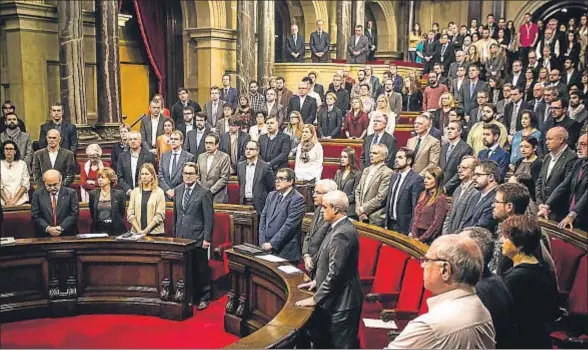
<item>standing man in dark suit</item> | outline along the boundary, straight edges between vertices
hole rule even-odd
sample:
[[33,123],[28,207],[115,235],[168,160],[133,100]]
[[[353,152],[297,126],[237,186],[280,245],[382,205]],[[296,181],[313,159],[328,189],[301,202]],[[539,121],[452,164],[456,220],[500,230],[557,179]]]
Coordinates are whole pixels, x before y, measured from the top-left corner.
[[220,100],[224,101],[230,105],[233,109],[237,109],[238,99],[238,92],[236,88],[231,87],[231,78],[229,74],[224,74],[222,78],[222,88],[220,91]]
[[582,127],[582,125],[569,117],[567,112],[568,104],[567,100],[560,98],[554,98],[551,102],[550,107],[551,113],[551,117],[547,120],[543,126],[546,131],[554,127],[562,127],[566,129],[568,133],[568,145],[570,148],[574,148],[579,138]]
[[195,129],[196,128],[195,117],[195,113],[192,107],[188,106],[183,108],[183,123],[180,124],[176,126],[176,130],[177,130],[181,131],[185,141],[187,140],[187,136],[190,131]]
[[470,119],[469,117],[472,110],[479,107],[476,99],[477,97],[477,93],[481,91],[488,91],[488,87],[486,83],[479,80],[479,67],[475,65],[471,65],[469,68],[469,79],[462,84],[461,91],[458,97],[459,106],[463,109],[466,116],[468,123]]
[[495,197],[496,189],[498,185],[497,180],[499,177],[499,169],[495,162],[491,161],[484,161],[474,169],[473,182],[473,186],[479,191],[469,201],[467,210],[460,223],[456,231],[462,230],[467,227],[476,226],[483,227],[494,233],[497,223],[493,215],[493,206]]
[[245,159],[245,151],[246,145],[249,140],[249,134],[241,130],[242,126],[240,121],[230,118],[229,121],[229,131],[220,135],[220,150],[228,155],[230,160],[230,174],[234,176],[237,172],[237,164]]
[[362,64],[367,61],[367,57],[369,53],[370,48],[369,39],[364,35],[362,35],[363,28],[362,25],[356,25],[355,30],[355,35],[350,38],[348,42],[347,51],[348,51],[347,58],[347,64]]
[[200,112],[195,115],[195,122],[196,128],[188,132],[186,137],[185,146],[187,152],[192,153],[198,160],[199,155],[205,152],[205,147],[204,142],[205,138],[210,132],[210,126],[207,125],[207,118],[205,113]]
[[309,46],[311,51],[311,59],[314,64],[318,62],[323,63],[329,62],[329,52],[330,38],[329,33],[323,31],[324,22],[320,19],[316,21],[317,29],[316,31],[311,33],[310,38]]
[[117,170],[117,174],[119,186],[129,198],[132,189],[138,186],[139,182],[139,170],[144,163],[150,163],[155,164],[155,158],[153,154],[142,147],[141,134],[135,131],[131,131],[128,135],[129,150],[122,153],[118,159]]
[[195,101],[189,100],[189,92],[187,88],[181,87],[177,90],[179,100],[173,104],[171,112],[172,117],[176,125],[180,124],[183,119],[183,108],[188,106],[192,107],[195,113],[201,112],[202,110],[199,104]]
[[448,195],[451,195],[459,183],[450,184],[450,180],[457,174],[459,165],[463,157],[467,155],[472,155],[473,152],[470,146],[462,140],[462,124],[459,122],[449,122],[447,129],[446,135],[448,142],[443,144],[440,157],[440,166],[444,173],[444,180],[443,185]]
[[[439,46],[434,58],[434,63],[439,63],[443,68],[444,76],[447,76],[447,72],[449,71],[450,64],[454,62],[456,58],[455,57],[454,50],[452,45],[449,41],[449,38],[447,34],[443,34],[440,38]],[[444,83],[440,78],[439,80],[440,83]],[[446,86],[450,86],[447,82]]]
[[335,106],[345,115],[349,107],[349,102],[350,98],[349,93],[344,87],[343,78],[338,72],[333,75],[333,82],[329,86],[328,92],[331,92],[335,94],[337,98],[336,99]]
[[306,124],[313,124],[315,121],[318,107],[315,99],[309,96],[308,97],[309,84],[304,81],[300,81],[298,89],[298,95],[290,98],[287,109],[286,115],[289,116],[292,111],[296,111],[300,112],[305,125]]
[[285,45],[286,58],[287,62],[304,62],[305,47],[304,42],[303,36],[298,34],[298,26],[295,24],[291,26],[291,35],[287,36],[286,40]]
[[268,133],[260,136],[259,141],[260,151],[259,155],[261,159],[270,164],[274,173],[279,169],[288,167],[288,156],[291,149],[291,141],[289,136],[280,131],[278,122],[275,117],[270,117],[266,119],[266,125]]
[[[4,133],[6,129],[7,126],[6,121],[6,116],[9,114],[15,114],[16,107],[14,105],[10,100],[5,100],[2,104],[2,114],[0,118],[0,133]],[[26,127],[24,123],[24,121],[19,118],[17,118],[17,124],[20,129],[21,132],[26,132]]]
[[156,153],[156,142],[157,138],[163,134],[164,130],[164,122],[166,118],[161,111],[161,103],[154,100],[150,102],[150,115],[144,115],[141,119],[140,125],[140,129],[141,137],[143,142],[142,147],[150,151],[154,154]]
[[223,108],[226,102],[220,99],[220,89],[216,86],[212,86],[210,89],[211,100],[206,103],[204,107],[204,110],[207,116],[207,119],[212,126],[215,127],[217,120],[223,118]]
[[[544,157],[541,170],[536,182],[536,202],[540,207],[546,203],[558,186],[564,182],[566,175],[572,173],[577,156],[568,146],[568,139],[569,135],[566,129],[562,127],[556,127],[551,129],[547,132],[545,144],[549,153]],[[568,198],[561,197],[553,198],[549,204],[550,210],[549,219],[560,222],[568,214],[569,203]]]
[[301,257],[300,233],[302,221],[306,205],[304,197],[294,188],[294,183],[295,175],[292,169],[288,168],[282,168],[276,173],[275,184],[276,190],[269,194],[260,218],[259,233],[259,243],[262,249],[268,252],[272,252],[289,261],[297,264]]
[[562,203],[565,198],[569,198],[569,210],[566,216],[557,226],[564,229],[580,229],[588,232],[588,219],[585,214],[588,210],[588,135],[584,134],[579,140],[577,150],[578,159],[575,163],[571,172],[566,177],[563,183],[559,184],[549,197],[545,204],[539,207],[543,210],[539,213],[547,219],[550,209],[554,203]]
[[35,224],[37,237],[58,236],[67,236],[76,235],[78,231],[77,227],[79,212],[79,205],[76,191],[62,186],[62,177],[58,170],[50,169],[43,173],[43,180],[44,186],[34,192],[31,207],[31,218]]
[[193,301],[199,311],[205,309],[208,305],[210,297],[210,272],[208,266],[208,252],[212,238],[214,222],[214,210],[211,192],[197,183],[198,173],[198,164],[191,162],[187,162],[182,167],[183,183],[174,189],[173,234],[174,238],[190,239],[196,241],[196,248],[192,256],[193,287]]
[[385,163],[389,168],[393,168],[395,159],[397,141],[396,138],[385,131],[387,124],[387,118],[380,116],[374,116],[373,122],[374,134],[366,136],[363,141],[362,151],[360,158],[362,169],[364,169],[371,165],[370,158],[370,151],[372,146],[376,144],[383,144],[388,150],[387,159],[385,159]]
[[412,170],[412,165],[414,161],[414,152],[406,148],[400,148],[396,154],[394,166],[395,173],[390,177],[390,181],[386,204],[386,228],[400,233],[409,234],[412,223],[413,213],[421,193],[424,189],[424,183],[423,178]]
[[367,38],[368,38],[369,44],[369,54],[367,60],[370,61],[374,61],[375,59],[375,54],[377,47],[377,34],[372,21],[368,21],[366,25],[365,33],[364,33]]
[[425,61],[424,70],[424,74],[427,74],[432,71],[433,66],[435,62],[434,58],[435,58],[438,52],[438,43],[435,39],[435,32],[429,31],[427,35],[427,39],[424,43],[423,47],[423,51],[422,53]]
[[237,167],[237,175],[239,183],[240,195],[240,204],[249,205],[253,205],[259,216],[262,213],[265,206],[268,193],[274,190],[275,186],[275,180],[273,171],[271,165],[258,158],[260,146],[256,141],[248,141],[245,152],[246,160],[239,163]]
[[322,179],[317,181],[313,195],[314,204],[316,208],[313,215],[307,234],[304,236],[302,248],[302,255],[305,268],[312,278],[315,274],[315,259],[323,240],[325,237],[329,228],[329,223],[324,220],[324,210],[322,206],[322,199],[324,195],[337,190],[337,185],[332,179]]
[[359,251],[358,233],[353,224],[347,217],[348,203],[347,197],[343,191],[334,191],[324,195],[323,200],[324,220],[330,224],[331,228],[324,239],[316,258],[316,274],[313,281],[299,285],[299,288],[305,288],[311,291],[316,289],[315,296],[296,302],[296,306],[316,306],[311,321],[311,337],[314,348],[332,348],[336,349],[355,348],[359,347],[357,335],[360,320],[361,308],[363,298],[360,284],[358,267]]
[[50,129],[47,133],[46,138],[46,147],[35,152],[33,156],[33,177],[37,188],[43,187],[42,175],[49,169],[54,169],[61,173],[62,177],[59,184],[63,183],[63,187],[69,187],[73,183],[75,175],[75,167],[74,154],[70,151],[59,146],[60,142],[60,135],[58,130],[54,129]]
[[43,148],[47,147],[47,135],[49,130],[54,129],[58,131],[61,136],[60,139],[60,147],[70,151],[75,155],[78,147],[78,143],[77,130],[75,125],[63,120],[63,105],[59,102],[51,104],[50,111],[52,120],[42,125],[40,129],[39,143],[39,147]]
[[511,84],[513,88],[516,87],[520,87],[522,91],[523,89],[524,91],[525,83],[525,76],[523,72],[522,71],[522,62],[519,60],[515,60],[512,65],[512,74],[511,74],[506,78],[505,83],[507,83]]
[[442,232],[443,235],[457,233],[463,218],[463,217],[467,212],[471,197],[477,194],[478,192],[473,184],[473,177],[475,168],[480,164],[480,160],[473,156],[465,156],[461,161],[456,178],[459,185],[452,194],[452,206],[444,221]]
[[504,110],[504,125],[507,129],[509,133],[509,136],[513,136],[516,132],[522,129],[521,118],[524,111],[531,108],[526,103],[523,98],[523,89],[518,86],[513,86],[511,90],[511,94],[510,96],[511,102],[506,103]]
[[500,128],[495,124],[483,125],[483,144],[487,149],[483,150],[478,153],[478,158],[482,161],[493,161],[498,165],[500,177],[495,180],[501,183],[504,179],[508,170],[508,166],[510,162],[510,158],[509,153],[505,151],[499,146]]
[[159,187],[165,192],[167,201],[173,199],[174,193],[174,188],[178,186],[183,182],[182,173],[183,165],[188,162],[195,162],[195,157],[188,152],[182,149],[183,140],[183,136],[181,132],[175,129],[170,135],[170,141],[171,151],[163,153],[159,161],[158,176]]

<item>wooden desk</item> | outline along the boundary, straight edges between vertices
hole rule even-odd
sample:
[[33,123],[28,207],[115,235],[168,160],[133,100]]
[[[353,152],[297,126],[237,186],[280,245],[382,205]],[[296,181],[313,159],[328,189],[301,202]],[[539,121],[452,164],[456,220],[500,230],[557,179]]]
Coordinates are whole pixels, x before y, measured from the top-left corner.
[[295,302],[307,298],[313,294],[297,288],[298,284],[303,283],[307,276],[303,274],[287,275],[276,268],[281,264],[271,263],[230,250],[227,252],[231,274],[231,290],[228,295],[225,317],[225,331],[245,338],[233,344],[228,348],[293,348],[300,340],[301,331],[307,324],[314,308],[301,308],[295,306]]
[[0,322],[46,317],[71,316],[81,314],[108,313],[138,314],[156,316],[167,319],[182,320],[192,316],[192,278],[191,255],[196,243],[189,240],[160,237],[148,237],[138,242],[120,242],[111,237],[96,239],[78,239],[74,237],[52,237],[48,238],[18,239],[16,246],[0,247]]

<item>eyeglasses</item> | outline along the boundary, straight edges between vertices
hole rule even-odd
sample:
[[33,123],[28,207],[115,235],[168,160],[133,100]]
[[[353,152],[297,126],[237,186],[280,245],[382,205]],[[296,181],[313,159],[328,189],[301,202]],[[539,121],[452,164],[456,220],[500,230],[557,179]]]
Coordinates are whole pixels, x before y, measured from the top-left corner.
[[290,181],[287,178],[283,177],[276,177],[275,180],[277,182],[283,182]]
[[421,265],[430,262],[443,262],[448,263],[448,261],[444,259],[438,259],[423,257],[417,259],[418,261]]
[[196,172],[183,172],[183,175],[188,176],[195,176],[196,174]]
[[474,173],[473,176],[475,177],[484,176],[488,176],[491,174],[485,173]]

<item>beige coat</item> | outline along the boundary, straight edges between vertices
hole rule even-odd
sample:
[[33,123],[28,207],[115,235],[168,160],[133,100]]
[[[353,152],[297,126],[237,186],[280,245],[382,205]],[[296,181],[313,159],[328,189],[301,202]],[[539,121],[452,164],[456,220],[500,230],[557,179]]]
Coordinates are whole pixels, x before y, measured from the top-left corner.
[[[441,149],[440,141],[434,137],[429,134],[428,133],[422,141],[417,154],[415,154],[415,160],[413,166],[413,171],[417,173],[422,176],[424,176],[426,168],[430,165],[439,165]],[[414,151],[416,147],[417,141],[417,136],[408,139],[406,147]]]
[[199,176],[200,184],[211,191],[214,203],[227,203],[228,201],[227,186],[230,174],[230,156],[218,149],[213,156],[214,157],[211,164],[210,171],[207,171],[207,160],[209,156],[207,152],[200,154],[198,158]]
[[[147,203],[147,225],[154,219],[158,224],[151,230],[150,234],[160,234],[165,233],[164,229],[165,211],[165,196],[164,191],[158,187],[152,191],[152,192]],[[140,186],[132,190],[127,211],[127,219],[130,223],[134,217],[140,224],[141,220],[141,212],[142,192]],[[135,231],[132,227],[130,231]]]
[[360,181],[355,191],[356,207],[356,213],[359,217],[363,213],[367,214],[369,219],[369,223],[378,226],[383,226],[385,218],[385,207],[390,178],[393,172],[385,163],[382,163],[371,178],[368,184],[366,182],[369,174],[375,166],[373,164],[363,170]]

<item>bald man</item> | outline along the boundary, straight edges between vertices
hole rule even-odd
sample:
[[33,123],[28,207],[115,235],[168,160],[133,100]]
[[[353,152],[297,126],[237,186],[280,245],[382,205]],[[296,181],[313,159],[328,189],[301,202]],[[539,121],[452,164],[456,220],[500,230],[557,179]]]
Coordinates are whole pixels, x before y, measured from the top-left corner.
[[43,184],[45,185],[34,192],[31,207],[31,217],[35,225],[37,237],[51,237],[76,235],[78,231],[79,204],[76,191],[62,186],[62,176],[58,170],[50,169],[43,173]]
[[304,52],[305,54],[304,38],[298,32],[298,25],[291,25],[291,35],[286,37],[285,47],[286,57],[286,61],[291,62],[304,62]]
[[75,167],[74,154],[70,151],[64,148],[60,147],[61,139],[60,132],[54,128],[47,131],[46,142],[47,146],[46,147],[35,152],[33,158],[33,176],[37,188],[40,188],[44,186],[42,179],[43,174],[50,169],[55,169],[61,173],[63,180],[63,186],[70,187],[74,180],[75,172]]

